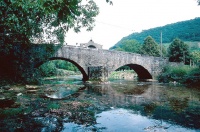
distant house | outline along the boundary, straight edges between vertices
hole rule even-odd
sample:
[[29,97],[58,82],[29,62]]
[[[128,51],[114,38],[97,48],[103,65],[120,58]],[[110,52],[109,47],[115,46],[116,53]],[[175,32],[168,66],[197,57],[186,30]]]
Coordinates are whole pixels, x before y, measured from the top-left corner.
[[95,44],[93,40],[91,40],[87,43],[80,43],[80,47],[91,48],[98,49],[102,49],[102,45],[96,43]]

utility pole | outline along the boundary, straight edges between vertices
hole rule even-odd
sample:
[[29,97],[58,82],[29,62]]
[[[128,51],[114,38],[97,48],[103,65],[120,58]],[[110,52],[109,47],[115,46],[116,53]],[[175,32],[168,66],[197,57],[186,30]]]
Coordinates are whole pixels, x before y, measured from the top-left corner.
[[161,35],[160,39],[161,49],[161,58],[162,56],[162,31],[161,29],[161,34],[159,35]]
[[183,51],[183,61],[185,65],[185,51]]

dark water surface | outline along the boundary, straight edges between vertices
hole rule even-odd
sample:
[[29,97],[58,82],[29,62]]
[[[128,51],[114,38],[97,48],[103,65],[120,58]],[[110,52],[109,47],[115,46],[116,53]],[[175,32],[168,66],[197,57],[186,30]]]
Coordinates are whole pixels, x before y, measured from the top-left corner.
[[143,82],[123,80],[115,80],[107,82],[103,84],[82,83],[77,75],[67,79],[61,79],[57,78],[44,80],[42,85],[32,86],[28,85],[24,86],[16,86],[2,87],[0,90],[0,131],[4,132],[11,131],[38,131],[47,132],[45,131],[82,132],[98,131],[107,132],[200,132],[200,90],[193,88],[188,88],[181,86],[162,84],[155,82]]

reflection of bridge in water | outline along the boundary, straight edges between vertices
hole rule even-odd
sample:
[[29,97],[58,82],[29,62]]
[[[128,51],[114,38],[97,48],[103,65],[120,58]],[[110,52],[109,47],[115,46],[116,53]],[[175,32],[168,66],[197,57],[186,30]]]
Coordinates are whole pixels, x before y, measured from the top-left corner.
[[[59,48],[58,50],[55,54],[48,58],[47,60],[52,60],[59,59],[68,61],[74,64],[81,72],[83,76],[83,80],[94,79],[107,80],[107,78],[111,72],[116,70],[117,69],[122,66],[128,66],[136,72],[140,80],[141,79],[151,79],[153,78],[160,73],[163,67],[164,66],[169,63],[167,59],[165,58],[149,56],[146,56],[138,54],[125,52],[115,51],[106,50],[94,48],[87,48],[72,46],[67,46],[69,45]],[[43,61],[40,61],[39,64],[43,64]]]
[[[92,100],[97,100],[97,102],[101,103],[103,103],[99,105],[104,105],[112,107],[119,107],[126,106],[128,107],[134,105],[148,104],[154,102],[160,102],[163,97],[162,98],[163,93],[159,90],[160,89],[153,86],[155,85],[148,85],[146,84],[142,86],[131,84],[131,86],[123,85],[118,84],[118,86],[116,86],[111,83],[112,84],[100,85],[90,85],[90,84],[86,86],[87,93],[83,93],[83,91],[79,96],[80,100],[82,98],[84,99],[86,96],[91,95]],[[142,92],[138,92],[136,91],[141,90],[142,88]],[[124,92],[128,90],[130,91],[130,93],[126,92]],[[135,91],[137,92],[132,92],[131,94],[131,91]]]

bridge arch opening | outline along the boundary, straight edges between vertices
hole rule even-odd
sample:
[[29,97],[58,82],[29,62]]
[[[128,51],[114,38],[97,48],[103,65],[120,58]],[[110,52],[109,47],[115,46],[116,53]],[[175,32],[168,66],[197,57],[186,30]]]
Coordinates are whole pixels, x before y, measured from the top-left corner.
[[69,59],[58,57],[54,57],[52,58],[47,59],[49,60],[43,61],[41,62],[36,65],[35,64],[35,68],[38,68],[39,67],[43,64],[49,61],[56,60],[64,60],[64,61],[72,63],[76,68],[77,66],[77,68],[81,73],[83,78],[82,79],[83,81],[87,81],[88,80],[88,76],[83,68],[77,63],[76,62]]
[[152,76],[147,69],[140,65],[136,64],[128,64],[126,65],[125,65],[115,70],[123,69],[121,70],[123,70],[127,68],[131,69],[129,70],[134,70],[135,71],[137,75],[139,80],[152,79],[153,77]]

